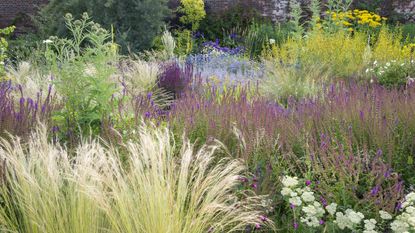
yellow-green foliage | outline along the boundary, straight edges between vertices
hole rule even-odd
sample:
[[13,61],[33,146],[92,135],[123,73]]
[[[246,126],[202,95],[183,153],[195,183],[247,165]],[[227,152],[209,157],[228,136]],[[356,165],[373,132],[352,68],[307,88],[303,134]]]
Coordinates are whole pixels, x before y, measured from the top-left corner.
[[300,38],[288,38],[286,42],[280,45],[274,45],[269,49],[263,53],[266,60],[272,60],[277,64],[304,69],[317,66],[324,71],[329,71],[330,76],[335,77],[348,77],[358,75],[370,64],[374,61],[383,62],[387,62],[393,60],[403,61],[412,59],[415,46],[407,41],[404,44],[401,31],[392,30],[384,27],[381,28],[378,36],[372,36],[366,32],[356,31],[353,33],[341,30],[331,33],[326,32],[322,29],[315,29],[307,33],[306,37]]
[[339,31],[333,34],[327,33],[321,30],[316,30],[309,33],[306,38],[296,39],[289,38],[285,43],[280,46],[273,46],[271,53],[266,56],[276,59],[280,63],[287,65],[298,65],[302,67],[311,67],[317,64],[324,70],[330,70],[333,76],[347,76],[352,75],[357,71],[363,69],[364,65],[363,63],[366,46],[366,35],[362,33],[357,33],[353,36],[349,33],[343,31]]
[[180,19],[181,22],[187,24],[191,24],[192,26],[192,30],[197,30],[199,26],[199,22],[205,18],[206,14],[204,7],[204,1],[202,0],[181,0],[181,5],[179,8],[179,12],[184,14]]
[[4,62],[7,57],[6,53],[8,48],[8,43],[5,37],[9,35],[14,31],[15,27],[13,26],[2,29],[0,29],[0,79],[4,74],[5,73],[4,66]]
[[385,27],[380,31],[380,32],[376,43],[373,48],[372,59],[379,62],[387,62],[393,60],[407,60],[411,58],[411,49],[408,49],[408,43],[402,44],[402,39],[403,39],[401,31],[393,31]]

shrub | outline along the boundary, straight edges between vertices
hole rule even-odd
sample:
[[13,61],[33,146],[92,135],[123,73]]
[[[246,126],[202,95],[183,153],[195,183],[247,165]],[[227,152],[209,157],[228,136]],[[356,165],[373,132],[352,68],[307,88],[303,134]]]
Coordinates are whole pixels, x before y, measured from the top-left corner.
[[373,77],[382,85],[388,87],[403,87],[406,85],[411,85],[414,80],[415,69],[415,65],[413,60],[404,62],[398,62],[395,60],[382,64],[380,64],[377,62],[374,63],[373,68],[368,68],[367,73]]
[[87,12],[96,22],[102,24],[106,28],[114,27],[117,41],[122,47],[124,53],[131,51],[137,51],[153,47],[153,39],[163,30],[164,20],[169,16],[169,11],[167,5],[167,0],[151,0],[137,1],[133,0],[111,1],[90,0],[84,1],[73,0],[64,2],[57,0],[52,0],[42,9],[36,19],[37,24],[39,29],[39,33],[45,37],[52,35],[65,36],[71,33],[65,26],[65,21],[61,14],[72,13],[75,17],[79,17],[83,12]]
[[256,6],[256,2],[251,0],[246,0],[242,1],[237,1],[235,4],[221,12],[212,12],[212,14],[208,14],[205,19],[201,23],[199,30],[206,40],[214,41],[219,38],[222,41],[227,37],[232,34],[242,36],[244,33],[254,21],[257,22],[262,22],[263,18],[260,14],[256,7],[251,7],[252,5]]
[[5,74],[5,61],[7,57],[8,43],[5,37],[9,35],[14,31],[15,27],[11,26],[3,29],[0,29],[0,80],[2,80],[5,78],[3,77]]
[[201,21],[205,18],[206,14],[205,9],[204,0],[180,0],[181,5],[178,9],[178,12],[183,14],[184,15],[180,17],[180,21],[185,24],[190,24],[192,29],[192,31],[196,31],[199,27],[200,21]]
[[107,148],[96,142],[84,143],[77,148],[73,156],[60,146],[48,143],[46,128],[40,128],[31,138],[26,145],[15,139],[10,143],[6,141],[1,142],[0,157],[4,162],[2,166],[2,185],[0,189],[3,206],[0,210],[0,222],[2,231],[35,232],[74,232],[172,232],[176,233],[187,232],[233,232],[244,229],[248,225],[264,224],[272,226],[270,220],[264,223],[259,216],[260,198],[246,195],[242,199],[236,195],[236,188],[239,183],[240,174],[245,167],[237,160],[225,159],[215,163],[214,155],[219,145],[206,146],[195,152],[191,143],[185,143],[178,158],[173,155],[174,149],[168,130],[164,129],[141,128],[138,135],[138,142],[132,142],[125,146],[129,167],[123,167],[118,150],[114,148]]

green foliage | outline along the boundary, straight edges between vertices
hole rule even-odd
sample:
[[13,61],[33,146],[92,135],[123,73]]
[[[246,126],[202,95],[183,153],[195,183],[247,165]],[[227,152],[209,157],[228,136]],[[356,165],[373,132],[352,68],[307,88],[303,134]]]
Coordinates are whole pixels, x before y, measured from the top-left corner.
[[206,14],[205,9],[204,0],[181,0],[181,5],[178,9],[178,12],[182,13],[184,15],[180,17],[180,21],[185,24],[189,24],[191,25],[192,31],[196,31],[199,27],[201,21],[205,18]]
[[302,24],[301,25],[302,18],[302,14],[303,12],[299,1],[297,0],[291,0],[290,3],[291,8],[290,15],[290,21],[289,21],[293,26],[292,36],[297,39],[301,39],[304,33],[304,28]]
[[371,12],[380,12],[382,9],[382,3],[385,1],[381,0],[362,0],[364,1],[360,1],[356,2],[356,8],[370,11]]
[[414,61],[398,62],[395,60],[381,64],[375,63],[373,68],[367,70],[367,73],[373,77],[377,78],[377,81],[382,85],[390,88],[393,87],[400,87],[404,86],[409,83],[413,83],[415,76],[415,66]]
[[201,22],[200,27],[200,32],[202,32],[207,40],[213,41],[217,39],[223,40],[224,38],[228,37],[228,34],[234,33],[238,35],[243,35],[253,22],[262,22],[263,20],[258,10],[254,8],[248,6],[250,1],[240,1],[239,3],[232,7],[222,12],[215,12],[210,14]]
[[102,24],[106,28],[114,27],[117,41],[122,47],[124,53],[131,51],[137,51],[151,48],[155,37],[163,30],[164,20],[169,16],[170,12],[167,6],[167,0],[107,0],[103,1],[99,0],[86,0],[82,1],[74,0],[65,1],[57,0],[51,0],[48,5],[41,9],[39,15],[34,18],[40,34],[44,37],[52,35],[67,36],[71,33],[66,27],[62,14],[67,13],[71,13],[76,17],[80,16],[83,12],[87,12],[96,22]]
[[288,37],[292,28],[290,24],[279,24],[275,25],[271,23],[257,23],[253,22],[249,27],[245,36],[244,43],[247,55],[251,58],[256,58],[261,55],[262,51],[267,48],[272,44],[280,44],[284,42]]
[[0,29],[0,80],[5,73],[5,71],[4,67],[5,63],[4,63],[8,56],[7,57],[7,52],[9,44],[8,43],[6,39],[6,37],[12,33],[14,31],[15,27],[13,26],[2,29]]
[[176,54],[179,56],[185,56],[189,54],[193,51],[195,43],[194,44],[194,40],[192,36],[192,32],[189,30],[185,29],[183,30],[176,30],[173,32],[175,37],[176,42],[175,53]]
[[402,34],[404,39],[413,40],[415,39],[415,24],[413,23],[409,23],[401,26]]
[[[21,61],[28,61],[30,60],[32,64],[38,63],[43,59],[35,52],[41,51],[42,41],[39,36],[33,33],[26,33],[28,34],[20,35],[9,42],[9,48],[7,53],[9,58],[13,63],[17,63]],[[44,55],[42,51],[42,56]]]
[[88,14],[84,13],[81,20],[75,20],[70,13],[65,16],[67,26],[72,35],[71,39],[52,37],[44,42],[47,44],[45,55],[47,60],[47,66],[55,77],[55,84],[58,92],[64,100],[64,107],[60,112],[56,112],[54,119],[57,124],[66,132],[72,131],[76,132],[78,128],[84,133],[89,133],[90,129],[95,134],[99,133],[103,117],[111,115],[111,99],[116,90],[113,82],[109,79],[115,71],[113,64],[117,55],[117,46],[110,41],[111,34],[99,25],[91,21]]

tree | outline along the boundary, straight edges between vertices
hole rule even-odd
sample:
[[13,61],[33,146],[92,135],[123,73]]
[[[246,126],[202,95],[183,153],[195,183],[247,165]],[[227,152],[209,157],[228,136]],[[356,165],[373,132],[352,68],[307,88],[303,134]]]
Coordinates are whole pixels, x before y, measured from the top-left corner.
[[134,52],[152,47],[154,38],[161,32],[165,23],[164,20],[169,16],[170,12],[167,5],[168,0],[68,0],[64,1],[60,0],[51,0],[46,6],[41,9],[38,15],[34,17],[36,23],[38,27],[40,35],[47,37],[52,35],[64,36],[68,34],[63,16],[67,13],[71,13],[75,17],[79,17],[82,13],[87,12],[95,22],[100,23],[103,27],[108,29],[114,26],[116,37],[116,42],[120,44],[123,52],[131,51]]

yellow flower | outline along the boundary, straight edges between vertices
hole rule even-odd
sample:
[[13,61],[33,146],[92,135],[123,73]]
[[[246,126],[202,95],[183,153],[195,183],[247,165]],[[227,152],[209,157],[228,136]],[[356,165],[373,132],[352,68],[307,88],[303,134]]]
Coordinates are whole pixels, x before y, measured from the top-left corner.
[[352,25],[350,22],[344,21],[343,20],[343,25],[347,27]]

